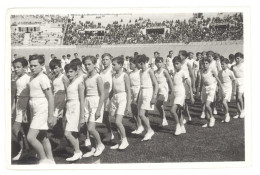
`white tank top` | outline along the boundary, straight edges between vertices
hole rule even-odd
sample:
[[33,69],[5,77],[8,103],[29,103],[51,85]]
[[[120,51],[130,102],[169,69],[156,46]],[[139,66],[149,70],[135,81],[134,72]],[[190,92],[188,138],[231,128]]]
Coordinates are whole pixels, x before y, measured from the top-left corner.
[[113,81],[113,89],[114,93],[126,92],[124,77],[125,73],[123,71],[122,73],[119,77],[115,77],[115,73],[113,76],[112,83]]
[[23,75],[16,80],[16,85],[17,91],[16,95],[20,97],[29,97],[29,88],[30,76],[27,74],[25,74]]
[[80,78],[76,78],[75,80],[68,85],[67,90],[67,100],[79,100],[78,87],[81,82],[82,82]]
[[221,82],[221,83],[225,84],[226,83],[231,83],[233,79],[234,80],[235,79],[234,76],[233,72],[229,69],[225,69],[227,70],[223,70],[219,72],[219,78]]
[[101,77],[103,81],[104,87],[105,90],[109,90],[109,93],[112,89],[112,67],[108,68],[108,70],[106,70],[100,73],[100,77]]
[[199,70],[199,61],[196,61],[196,59],[193,63],[193,69],[195,70]]
[[140,76],[141,88],[153,88],[153,86],[149,71],[150,71],[150,68],[148,68],[148,69],[144,71],[145,72],[140,71]]
[[99,76],[99,74],[96,74],[92,77],[87,77],[84,82],[86,90],[86,96],[99,96],[98,89],[97,80]]
[[53,80],[54,94],[55,94],[59,91],[64,91],[65,89],[64,85],[63,80],[64,75],[62,73],[61,75]]
[[131,87],[136,86],[136,87],[140,87],[140,70],[139,70],[135,72],[132,72],[129,74],[130,82]]
[[202,77],[204,86],[208,86],[216,83],[216,79],[213,75],[212,72],[213,71],[209,69],[207,73],[206,72],[202,72]]
[[173,91],[178,91],[183,89],[184,91],[184,83],[185,79],[187,79],[188,78],[186,74],[183,70],[177,71],[179,72],[175,71],[173,74],[173,79],[172,77],[173,83]]
[[155,71],[155,76],[157,80],[158,84],[165,84],[166,83],[167,85],[167,80],[164,74],[164,70],[163,68],[161,72]]
[[243,79],[244,77],[244,63],[239,64],[241,65],[234,65],[233,67],[233,71],[236,78],[240,78]]

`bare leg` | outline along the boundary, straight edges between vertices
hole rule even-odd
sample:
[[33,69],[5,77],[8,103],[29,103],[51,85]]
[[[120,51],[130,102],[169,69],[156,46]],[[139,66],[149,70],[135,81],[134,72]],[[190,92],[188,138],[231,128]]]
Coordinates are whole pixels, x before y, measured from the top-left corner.
[[72,145],[75,151],[75,153],[81,152],[80,151],[79,146],[79,142],[78,138],[75,138],[70,131],[66,131],[65,129],[65,136],[69,141]]
[[47,157],[44,150],[43,146],[39,140],[37,138],[38,133],[39,135],[39,130],[30,128],[28,133],[27,138],[28,141],[36,151],[39,156],[41,160],[47,159]]

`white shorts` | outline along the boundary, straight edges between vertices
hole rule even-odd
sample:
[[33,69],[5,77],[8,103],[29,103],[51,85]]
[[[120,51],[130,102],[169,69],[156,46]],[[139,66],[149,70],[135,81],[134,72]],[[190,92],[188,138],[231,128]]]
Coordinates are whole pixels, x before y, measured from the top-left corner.
[[123,115],[124,117],[127,103],[127,96],[126,92],[119,92],[121,93],[114,94],[111,100],[111,109],[110,111],[112,116],[117,115]]
[[243,78],[237,78],[237,92],[240,93],[244,93],[244,82]]
[[138,102],[138,107],[140,111],[140,109],[149,110],[154,110],[154,105],[150,105],[152,104],[150,103],[152,99],[153,95],[153,88],[141,88],[139,97]]
[[131,89],[131,100],[132,104],[137,104],[138,96],[140,90],[140,86],[132,86]]
[[203,85],[201,94],[202,102],[202,103],[206,103],[206,101],[208,101],[213,102],[214,100],[214,99],[216,92],[216,88],[217,84],[213,84],[209,86],[205,86]]
[[176,104],[183,106],[185,101],[185,89],[178,89],[177,91],[173,91],[173,104],[172,102],[173,105]]
[[17,97],[16,108],[16,117],[15,122],[24,123],[28,123],[27,108],[29,100],[29,97]]
[[79,121],[80,117],[80,104],[79,100],[68,100],[66,104],[66,121],[67,121],[65,129],[66,131],[77,132],[78,132]]
[[30,106],[30,112],[32,120],[30,126],[30,128],[34,129],[43,130],[47,130],[49,129],[48,124],[48,102],[46,98],[31,98],[29,102]]
[[221,88],[220,87],[221,92],[222,96],[222,98],[228,101],[229,102],[230,102],[232,94],[232,84],[230,83],[224,83],[222,84],[223,90],[221,90]]
[[167,102],[168,98],[169,88],[167,83],[162,83],[164,84],[158,84],[158,100],[164,100],[162,101]]
[[89,123],[87,122],[91,122],[102,123],[103,119],[103,110],[104,106],[103,105],[100,112],[100,116],[96,121],[95,118],[95,114],[97,110],[99,102],[100,97],[98,96],[88,96],[90,97],[86,97],[85,100],[84,109],[85,113],[84,122]]

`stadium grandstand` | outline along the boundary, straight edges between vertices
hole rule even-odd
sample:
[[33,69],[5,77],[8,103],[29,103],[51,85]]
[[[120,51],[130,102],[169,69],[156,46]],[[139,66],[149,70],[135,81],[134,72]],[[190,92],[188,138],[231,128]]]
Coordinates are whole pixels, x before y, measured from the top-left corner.
[[176,17],[169,18],[162,20],[145,17],[141,17],[131,16],[127,18],[125,16],[115,15],[101,15],[97,16],[79,15],[26,15],[17,15],[11,17],[12,26],[11,27],[12,34],[11,35],[12,46],[23,45],[35,46],[70,45],[106,45],[129,44],[175,43],[205,42],[218,41],[243,40],[243,13],[219,13],[211,15],[200,13],[194,13],[183,19]]

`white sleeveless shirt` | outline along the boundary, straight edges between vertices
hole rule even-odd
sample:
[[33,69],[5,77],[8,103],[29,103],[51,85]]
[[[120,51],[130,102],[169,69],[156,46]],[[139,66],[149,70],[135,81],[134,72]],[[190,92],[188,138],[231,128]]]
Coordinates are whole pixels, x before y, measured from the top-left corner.
[[29,88],[30,76],[27,74],[25,74],[23,75],[16,80],[16,88],[17,90],[16,95],[19,97],[29,97]]
[[63,80],[64,75],[62,73],[60,76],[56,78],[52,81],[54,89],[54,94],[55,94],[59,91],[64,91],[65,89],[64,85]]
[[140,87],[140,70],[139,70],[135,72],[131,71],[133,72],[130,72],[129,76],[130,82],[130,86],[132,87],[137,86],[135,87]]
[[99,74],[96,74],[92,77],[87,77],[84,82],[86,90],[86,96],[99,96],[98,89],[97,80],[99,76]]
[[217,82],[215,77],[213,76],[211,68],[210,70],[209,68],[208,72],[204,73],[206,72],[202,72],[201,76],[202,76],[203,81],[203,85],[206,86],[213,85],[211,84],[216,84]]
[[78,88],[80,83],[82,83],[81,78],[77,78],[72,81],[74,82],[69,83],[68,87],[67,88],[67,100],[79,100]]
[[113,89],[114,93],[117,93],[126,92],[124,77],[125,73],[123,71],[119,77],[115,77],[116,74],[113,75],[112,84],[113,82]]
[[153,86],[149,71],[150,71],[150,68],[148,68],[148,69],[144,71],[145,72],[140,71],[140,76],[141,88],[153,88]]
[[100,77],[101,77],[103,81],[104,87],[105,90],[109,90],[110,93],[112,89],[112,67],[111,67],[109,68],[107,69],[109,70],[106,70],[100,73]]

